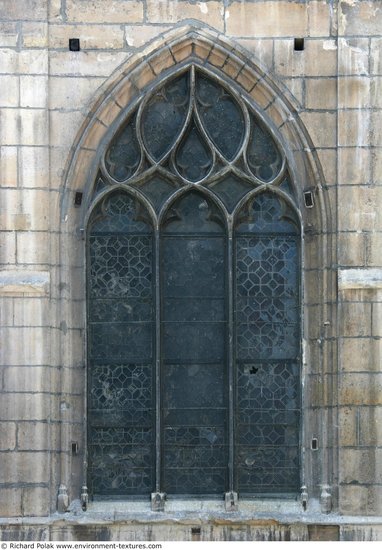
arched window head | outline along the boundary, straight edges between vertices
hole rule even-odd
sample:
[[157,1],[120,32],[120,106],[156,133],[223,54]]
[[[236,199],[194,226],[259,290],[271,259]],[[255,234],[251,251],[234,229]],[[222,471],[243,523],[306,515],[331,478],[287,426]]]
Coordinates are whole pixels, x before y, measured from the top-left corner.
[[105,149],[93,190],[94,205],[87,228],[88,258],[88,438],[89,486],[92,494],[121,496],[153,494],[215,496],[236,492],[246,495],[298,493],[300,485],[299,425],[300,421],[300,225],[285,156],[272,129],[239,90],[203,68],[191,65],[178,71],[147,94],[131,109]]
[[175,189],[193,184],[205,186],[222,201],[230,213],[242,197],[258,186],[269,185],[282,188],[288,178],[285,158],[273,132],[241,94],[217,76],[197,67],[191,66],[160,85],[145,97],[140,102],[128,115],[110,142],[102,159],[100,172],[94,190],[94,194],[118,183],[132,186],[150,201],[157,213],[165,201],[171,197]]

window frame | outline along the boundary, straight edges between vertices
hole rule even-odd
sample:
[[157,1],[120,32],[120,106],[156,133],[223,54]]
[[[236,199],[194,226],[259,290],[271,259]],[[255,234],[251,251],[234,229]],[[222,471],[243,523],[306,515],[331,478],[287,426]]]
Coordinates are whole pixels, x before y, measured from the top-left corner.
[[[130,186],[128,192],[132,195],[139,196],[153,219],[157,219],[157,222],[153,224],[155,239],[155,254],[159,254],[160,244],[159,229],[163,218],[168,209],[176,199],[190,190],[191,186],[184,188],[180,188],[169,197],[162,206],[161,214],[158,218],[150,202],[143,197]],[[227,252],[227,257],[232,264],[233,259],[232,242],[233,229],[235,213],[239,211],[245,203],[248,203],[265,190],[269,186],[268,182],[266,185],[255,188],[247,194],[240,200],[231,214],[224,214],[227,222],[227,229],[228,233],[227,240],[231,253]],[[288,194],[282,190],[276,190],[272,189],[272,191],[290,206],[294,210],[300,221],[300,263],[299,267],[300,277],[300,302],[299,306],[302,311],[302,297],[303,293],[302,284],[303,279],[301,275],[303,268],[302,226],[300,213]],[[99,202],[103,200],[106,195],[119,189],[126,190],[126,186],[114,181],[112,190],[106,190],[100,193],[92,203],[88,211],[87,220],[89,218]],[[280,173],[289,172],[290,176],[291,185],[294,186],[292,172],[289,168],[286,152],[282,153],[283,161],[282,168],[280,168]],[[203,188],[200,192],[204,193],[211,198],[221,209],[223,204],[216,196],[207,189]],[[276,142],[280,150],[282,150],[280,142],[274,129],[271,124],[267,124],[266,127]],[[264,121],[265,117],[251,104],[251,110],[256,112],[256,116],[262,119],[262,123],[265,125]],[[172,72],[168,79],[171,79],[182,71],[189,70],[182,67],[177,70]],[[228,307],[229,311],[229,316],[233,315],[233,300],[231,295],[228,300],[230,304]],[[233,480],[233,459],[230,455],[230,473],[230,479]],[[224,80],[224,88],[236,88],[232,83]],[[229,369],[229,376],[230,378],[229,387],[232,388],[232,381],[233,365]],[[150,98],[152,90],[145,99],[141,100],[141,105],[146,105]],[[218,80],[217,75],[203,68],[204,73],[211,75],[214,79]],[[127,112],[123,119],[128,119],[133,108],[136,108],[134,104]],[[230,481],[230,493],[235,493],[234,481]],[[101,165],[102,171],[106,171],[104,160],[104,155],[102,155]],[[160,484],[156,484],[156,493],[161,495]],[[159,389],[160,381],[160,377],[156,376],[157,392]],[[229,278],[232,279],[232,265],[228,268]],[[159,301],[159,284],[156,285],[157,291],[156,300]],[[123,121],[114,132],[114,137],[118,132],[120,127],[123,126]],[[157,418],[160,418],[159,408],[157,399]],[[302,339],[302,323],[301,321],[300,332],[300,343]],[[266,494],[267,498],[278,496],[272,492],[272,495]],[[160,308],[156,307],[156,314],[160,316]],[[232,280],[229,280],[228,287],[232,289]],[[143,173],[142,179],[147,178],[147,173]],[[244,104],[249,101],[245,98],[242,100]],[[229,415],[230,423],[235,420]],[[158,88],[158,83],[156,83],[152,89]],[[160,275],[156,272],[156,281]],[[233,429],[231,425],[230,432],[233,435]],[[302,429],[302,422],[300,422],[300,432]],[[230,402],[233,402],[233,397],[230,397]],[[256,497],[265,495],[255,494]],[[232,327],[233,322],[231,318],[230,322]],[[162,80],[159,85],[164,85]],[[159,265],[159,260],[154,262]],[[239,91],[235,89],[236,95]],[[231,443],[230,447],[232,450],[233,446]],[[231,290],[228,294],[233,294]],[[159,460],[157,460],[157,469]],[[161,476],[157,475],[157,479]],[[287,495],[283,494],[283,498]]]

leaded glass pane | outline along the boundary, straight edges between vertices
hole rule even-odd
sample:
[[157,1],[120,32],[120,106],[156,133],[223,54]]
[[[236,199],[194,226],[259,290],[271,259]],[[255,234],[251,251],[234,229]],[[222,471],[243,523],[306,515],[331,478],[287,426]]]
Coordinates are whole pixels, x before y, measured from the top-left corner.
[[211,184],[211,190],[223,201],[229,212],[232,212],[235,207],[241,198],[245,196],[249,191],[253,189],[253,185],[246,180],[240,178],[232,174],[229,174],[220,180]]
[[111,143],[105,156],[105,165],[111,177],[118,181],[124,181],[130,178],[136,171],[140,163],[141,155],[139,144],[136,135],[136,118],[134,115],[123,127],[118,133]]
[[206,177],[212,168],[213,160],[213,156],[211,151],[202,136],[194,121],[192,121],[192,124],[183,138],[176,153],[176,165],[179,172],[187,181],[195,182],[199,181]]
[[[209,200],[196,193],[190,193],[178,201],[169,213],[170,219],[165,223],[166,231],[162,237],[162,276],[163,310],[162,325],[163,399],[163,470],[165,491],[178,494],[221,494],[225,490],[227,473],[227,449],[226,416],[227,412],[225,356],[226,352],[225,267],[225,237],[221,221],[212,219],[217,215]],[[171,216],[173,211],[177,213],[177,217]]]
[[159,211],[164,203],[171,195],[177,188],[175,184],[167,179],[157,174],[142,181],[137,182],[135,185],[150,201],[157,212]]
[[298,219],[296,214],[286,202],[273,193],[269,192],[265,192],[256,196],[255,200],[249,202],[242,210],[239,214],[238,219],[237,232],[244,233],[267,233],[298,234]]
[[251,201],[238,216],[239,221],[235,241],[235,304],[236,380],[237,423],[235,436],[236,444],[235,450],[238,490],[242,493],[277,493],[298,491],[299,486],[299,412],[300,408],[299,343],[300,324],[299,319],[299,254],[297,229],[293,219],[283,216],[289,209],[276,195],[264,194]]
[[[136,106],[108,145],[93,186],[93,199],[110,187],[111,192],[98,202],[90,217],[88,232],[88,418],[89,484],[92,495],[148,495],[155,490],[181,495],[221,495],[226,491],[238,490],[240,494],[296,492],[299,487],[300,349],[300,225],[298,216],[281,189],[295,200],[285,158],[271,132],[239,96],[203,67],[191,66],[151,90]],[[254,195],[254,188],[266,182],[266,190]],[[237,204],[251,196],[237,214]],[[228,416],[234,415],[234,431]],[[160,465],[160,484],[155,477]],[[228,379],[234,379],[230,394]]]
[[250,168],[254,175],[263,181],[268,182],[274,179],[280,171],[282,163],[282,158],[273,139],[268,131],[258,122],[254,118],[247,150],[247,160]]
[[217,148],[226,159],[230,161],[237,155],[244,140],[245,130],[244,116],[240,107],[231,94],[226,91],[222,86],[202,74],[198,74],[196,80],[196,99],[198,111],[206,132]]
[[[199,233],[208,233],[221,234],[224,223],[220,212],[217,207],[201,194],[193,191],[180,199],[170,208],[163,225],[163,231],[166,233],[190,234]],[[208,260],[206,254],[204,259]]]
[[170,81],[154,94],[145,106],[142,115],[142,136],[146,147],[152,158],[158,161],[170,151],[181,131],[187,116],[190,98],[189,81],[189,75],[187,73]]
[[90,222],[88,242],[89,249],[88,268],[89,291],[88,300],[89,327],[88,334],[89,375],[88,380],[88,408],[89,480],[92,493],[96,495],[115,495],[146,494],[153,489],[153,463],[154,423],[153,364],[154,360],[153,337],[153,248],[151,227],[142,219],[143,206],[126,193],[114,193],[105,199],[93,213]]

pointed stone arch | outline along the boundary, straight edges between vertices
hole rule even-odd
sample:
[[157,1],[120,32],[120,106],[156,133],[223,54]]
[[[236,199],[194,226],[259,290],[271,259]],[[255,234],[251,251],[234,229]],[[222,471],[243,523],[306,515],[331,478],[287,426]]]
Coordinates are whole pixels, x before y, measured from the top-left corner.
[[[63,279],[72,282],[62,298],[62,309],[70,319],[78,313],[78,295],[85,296],[84,267],[85,250],[81,239],[92,189],[102,152],[129,113],[145,94],[181,67],[193,64],[203,67],[229,81],[251,104],[270,130],[276,135],[285,152],[294,182],[305,238],[305,253],[303,258],[305,302],[315,304],[314,308],[306,307],[303,313],[305,351],[304,366],[309,376],[309,362],[317,361],[316,371],[324,374],[330,370],[333,354],[326,340],[316,344],[316,333],[322,334],[324,322],[333,324],[327,304],[335,299],[335,284],[331,267],[333,263],[332,223],[322,170],[312,141],[299,116],[299,105],[282,84],[269,74],[244,51],[219,33],[208,28],[189,25],[169,32],[152,42],[142,51],[128,58],[104,84],[75,140],[66,168],[61,207],[61,229],[60,236],[61,274],[57,274],[57,283]],[[326,407],[319,421],[311,419],[305,432],[321,433],[322,451],[320,486],[331,486],[334,458],[328,442],[332,435],[324,432],[331,413]],[[73,342],[69,335],[60,344],[64,365],[82,365],[85,355],[83,342]],[[305,406],[309,408],[325,402],[330,407],[334,393],[328,379]],[[307,456],[304,479],[310,493],[318,497],[318,483],[312,480],[313,461]],[[72,464],[69,458],[62,455],[60,479],[63,485],[70,486]],[[74,373],[68,369],[63,371],[62,382],[63,392],[75,385]],[[65,449],[71,438],[69,423],[62,426],[61,445]],[[79,470],[70,496],[75,499],[84,478]],[[82,193],[82,208],[73,208],[75,193]],[[310,193],[314,208],[307,208],[304,193]],[[85,326],[85,309],[83,305],[79,325]],[[307,375],[305,385],[310,381]]]

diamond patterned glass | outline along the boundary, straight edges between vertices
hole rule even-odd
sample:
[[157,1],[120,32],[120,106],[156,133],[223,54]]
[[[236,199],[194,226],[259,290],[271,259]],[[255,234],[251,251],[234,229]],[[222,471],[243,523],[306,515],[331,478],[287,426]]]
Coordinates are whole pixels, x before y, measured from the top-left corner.
[[299,359],[300,348],[299,295],[299,253],[297,228],[284,201],[268,193],[260,195],[246,206],[237,218],[241,221],[236,229],[235,250],[235,281],[236,385],[237,423],[235,437],[236,443],[235,452],[239,491],[243,494],[296,492],[299,488],[299,428],[300,392]]
[[227,411],[225,341],[227,326],[225,306],[225,234],[223,220],[213,219],[214,209],[210,201],[198,193],[189,193],[172,206],[177,217],[170,215],[162,241],[162,256],[161,265],[163,301],[162,332],[163,364],[163,425],[164,435],[163,450],[164,490],[169,493],[186,494],[220,494],[224,492],[227,470],[227,440],[225,430]]
[[119,192],[109,196],[93,211],[89,227],[88,246],[89,253],[88,264],[89,296],[88,303],[89,325],[88,335],[89,371],[88,435],[89,453],[89,476],[92,494],[114,495],[147,494],[153,487],[154,398],[153,387],[153,314],[153,255],[152,228],[142,220],[142,205],[126,193]]

